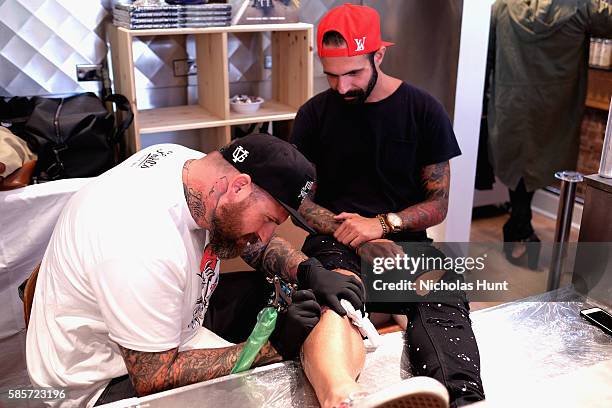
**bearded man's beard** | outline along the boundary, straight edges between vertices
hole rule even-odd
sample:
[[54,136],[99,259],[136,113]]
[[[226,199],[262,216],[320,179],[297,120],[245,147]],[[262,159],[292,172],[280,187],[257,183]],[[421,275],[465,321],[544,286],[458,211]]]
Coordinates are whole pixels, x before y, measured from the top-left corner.
[[377,82],[378,77],[378,73],[376,69],[374,64],[372,63],[372,68],[373,72],[368,82],[366,89],[359,89],[351,90],[343,94],[338,94],[346,103],[355,105],[356,104],[361,104],[365,103],[367,99],[370,95],[374,88]]
[[221,259],[230,259],[240,256],[248,245],[257,242],[258,236],[254,233],[242,235],[243,225],[242,218],[245,211],[251,204],[251,200],[248,199],[238,203],[229,203],[216,210],[211,220],[210,239],[210,246],[214,253]]

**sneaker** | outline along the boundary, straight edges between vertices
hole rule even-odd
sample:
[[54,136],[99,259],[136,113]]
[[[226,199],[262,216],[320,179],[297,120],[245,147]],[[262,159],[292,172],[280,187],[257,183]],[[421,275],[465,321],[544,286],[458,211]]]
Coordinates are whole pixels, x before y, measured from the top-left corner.
[[353,394],[344,402],[338,407],[365,408],[448,408],[449,404],[449,396],[447,390],[441,383],[434,379],[429,377],[420,376],[410,378],[371,394],[363,392]]

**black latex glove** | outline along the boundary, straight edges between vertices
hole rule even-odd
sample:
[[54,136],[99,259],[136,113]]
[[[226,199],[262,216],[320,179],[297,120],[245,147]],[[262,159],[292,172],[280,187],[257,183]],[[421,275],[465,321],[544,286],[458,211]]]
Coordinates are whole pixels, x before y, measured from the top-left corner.
[[357,311],[362,309],[365,296],[365,290],[362,283],[354,276],[350,275],[346,275],[326,269],[316,258],[311,258],[299,264],[297,276],[298,280],[298,286],[301,288],[312,289],[319,303],[327,306],[341,316],[347,315],[340,303],[340,299],[345,299],[349,301]]
[[277,319],[276,326],[269,340],[278,353],[282,356],[284,360],[289,360],[295,358],[298,354],[303,343],[319,320],[321,313],[320,305],[317,302],[314,293],[310,290],[297,290],[292,297],[292,302],[285,313],[279,313]]

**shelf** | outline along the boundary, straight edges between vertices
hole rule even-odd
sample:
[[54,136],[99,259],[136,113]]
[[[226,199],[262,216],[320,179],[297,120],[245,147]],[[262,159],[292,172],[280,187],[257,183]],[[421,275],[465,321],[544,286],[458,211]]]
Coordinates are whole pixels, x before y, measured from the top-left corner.
[[591,108],[606,111],[608,111],[610,106],[609,103],[605,103],[600,101],[586,99],[585,106]]
[[601,67],[597,66],[589,65],[589,69],[606,72],[612,72],[612,67],[607,68],[605,67]]
[[[198,104],[140,110],[135,112],[133,124],[125,133],[126,150],[130,154],[141,149],[141,134],[146,134],[199,129],[200,147],[206,153],[230,142],[232,125],[279,121],[279,132],[288,132],[291,120],[295,118],[298,108],[312,96],[313,84],[313,25],[304,23],[290,24],[241,25],[221,27],[143,30],[129,30],[111,25],[108,30],[111,48],[115,92],[125,95],[132,105],[137,107],[136,76],[134,62],[134,36],[156,36],[193,34],[195,42],[195,59],[198,67],[197,82]],[[230,111],[228,44],[228,33],[244,33],[270,32],[272,64],[272,88],[269,100],[256,112],[251,114],[241,114]]]
[[310,29],[312,25],[305,23],[293,23],[289,24],[271,24],[249,25],[238,25],[218,27],[198,28],[184,28],[131,30],[117,27],[117,30],[133,36],[179,35],[194,34],[221,33],[261,32],[293,31],[306,30]]
[[225,121],[221,118],[212,114],[198,105],[185,105],[183,106],[169,107],[144,110],[138,112],[140,127],[140,133],[153,133],[205,128],[221,126],[225,125]]
[[585,103],[586,107],[607,111],[609,110],[611,97],[612,97],[612,72],[600,69],[590,68],[588,74],[588,81],[587,94]]
[[230,110],[230,120],[225,120],[212,114],[198,105],[191,105],[161,108],[151,109],[139,111],[140,132],[142,134],[206,128],[236,125],[258,122],[263,122],[287,120],[291,120],[295,118],[296,110],[288,105],[273,101],[268,101],[263,104],[258,111],[248,114],[238,113]]
[[224,124],[231,125],[236,125],[257,122],[264,122],[286,120],[291,120],[295,118],[296,114],[296,109],[281,103],[273,101],[265,101],[257,112],[249,114],[237,113],[230,109],[230,119]]

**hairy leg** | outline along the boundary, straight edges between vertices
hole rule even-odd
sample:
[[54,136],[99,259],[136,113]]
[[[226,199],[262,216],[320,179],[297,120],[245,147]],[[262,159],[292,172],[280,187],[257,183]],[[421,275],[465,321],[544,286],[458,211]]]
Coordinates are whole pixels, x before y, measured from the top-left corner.
[[[351,323],[347,316],[341,317],[332,310],[328,309],[323,312],[320,320],[308,337],[303,346],[302,362],[305,372],[315,391],[320,404],[324,408],[336,406],[351,393],[360,390],[356,380],[365,362],[365,349],[362,338],[358,330]],[[336,273],[351,274],[348,270],[335,269]]]

